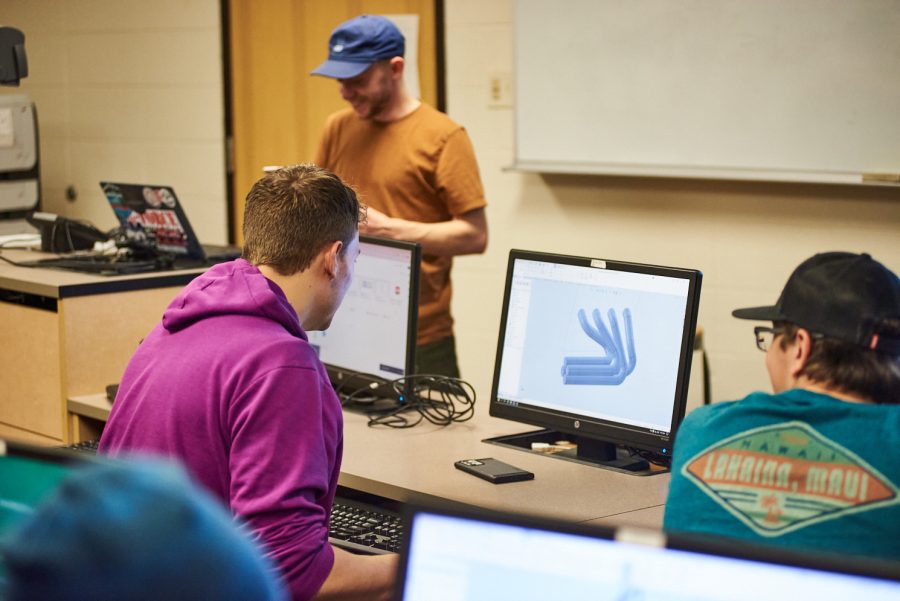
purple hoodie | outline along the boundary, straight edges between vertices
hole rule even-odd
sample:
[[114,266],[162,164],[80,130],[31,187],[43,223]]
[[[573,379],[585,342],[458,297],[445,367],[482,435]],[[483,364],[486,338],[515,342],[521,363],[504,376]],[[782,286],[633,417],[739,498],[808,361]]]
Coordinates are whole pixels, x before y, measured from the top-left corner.
[[166,309],[161,323],[143,340],[126,369],[99,447],[102,453],[150,453],[179,459],[196,479],[220,499],[249,527],[279,566],[295,599],[309,599],[316,593],[332,569],[333,551],[327,539],[327,525],[339,474],[342,450],[342,416],[340,404],[296,314],[279,287],[263,276],[256,267],[241,259],[215,266],[191,282]]

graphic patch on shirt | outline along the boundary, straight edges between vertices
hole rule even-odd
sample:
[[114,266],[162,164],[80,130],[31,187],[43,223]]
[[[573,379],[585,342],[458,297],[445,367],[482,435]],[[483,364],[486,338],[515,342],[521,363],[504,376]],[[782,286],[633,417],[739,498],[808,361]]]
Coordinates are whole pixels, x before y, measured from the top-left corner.
[[716,502],[761,536],[774,537],[814,524],[898,502],[898,487],[855,454],[802,422],[788,422],[745,431],[708,447],[686,462],[681,471]]

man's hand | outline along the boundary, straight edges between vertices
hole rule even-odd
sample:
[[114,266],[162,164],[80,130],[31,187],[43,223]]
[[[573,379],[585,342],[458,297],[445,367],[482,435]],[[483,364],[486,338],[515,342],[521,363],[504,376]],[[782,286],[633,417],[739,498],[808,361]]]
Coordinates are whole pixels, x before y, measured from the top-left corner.
[[334,548],[334,562],[331,572],[314,598],[317,601],[335,600],[348,601],[360,600],[369,601],[387,600],[392,598],[394,582],[398,567],[399,556],[395,554],[373,555],[375,556],[356,555],[339,548]]
[[360,233],[367,235],[385,238],[397,239],[397,235],[393,231],[392,225],[395,220],[374,208],[369,206],[366,213],[367,217],[366,222],[360,225]]
[[405,241],[417,242],[421,245],[423,253],[437,255],[452,256],[483,253],[487,244],[487,224],[484,208],[479,208],[455,217],[447,221],[428,223],[412,221],[389,216],[369,206],[367,210],[367,223],[360,225],[360,234]]

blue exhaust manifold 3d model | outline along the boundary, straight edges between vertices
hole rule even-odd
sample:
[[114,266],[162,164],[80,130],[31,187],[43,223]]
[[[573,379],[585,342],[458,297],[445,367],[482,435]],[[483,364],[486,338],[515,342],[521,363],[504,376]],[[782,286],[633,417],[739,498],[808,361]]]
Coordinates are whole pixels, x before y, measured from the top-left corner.
[[581,326],[586,335],[599,344],[605,352],[605,356],[570,356],[564,357],[561,373],[565,385],[579,384],[584,385],[620,385],[634,369],[636,361],[631,312],[629,308],[623,309],[623,318],[625,326],[625,337],[627,341],[627,354],[614,308],[608,310],[609,330],[603,322],[599,309],[593,309],[592,314],[594,325],[590,323],[584,310],[579,310],[578,317]]

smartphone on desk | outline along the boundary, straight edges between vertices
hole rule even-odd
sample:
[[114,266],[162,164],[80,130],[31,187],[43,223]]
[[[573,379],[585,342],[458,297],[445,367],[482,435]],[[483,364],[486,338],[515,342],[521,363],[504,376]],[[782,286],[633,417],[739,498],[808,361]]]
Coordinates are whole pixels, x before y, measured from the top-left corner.
[[481,458],[477,459],[466,459],[454,462],[456,468],[495,484],[520,481],[534,479],[533,473],[516,467],[493,458]]

